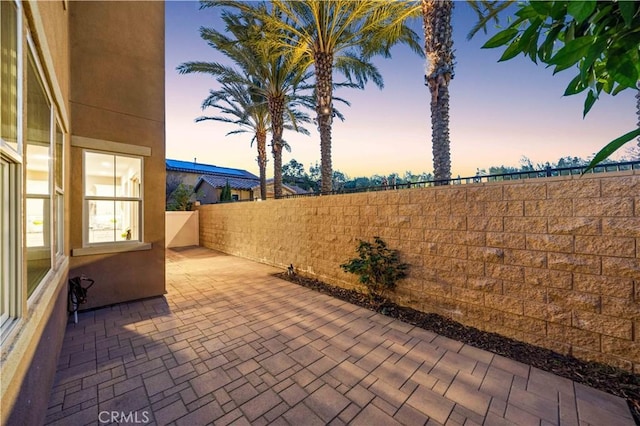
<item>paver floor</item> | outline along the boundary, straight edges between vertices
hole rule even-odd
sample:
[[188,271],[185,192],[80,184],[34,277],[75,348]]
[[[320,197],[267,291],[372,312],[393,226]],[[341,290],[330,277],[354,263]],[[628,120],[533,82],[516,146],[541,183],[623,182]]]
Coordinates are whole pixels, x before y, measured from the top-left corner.
[[625,400],[537,369],[461,343],[273,277],[275,268],[202,248],[190,248],[167,252],[167,296],[122,304],[80,314],[78,324],[68,323],[46,421],[52,425],[116,424],[235,425],[395,425],[482,425],[634,425]]

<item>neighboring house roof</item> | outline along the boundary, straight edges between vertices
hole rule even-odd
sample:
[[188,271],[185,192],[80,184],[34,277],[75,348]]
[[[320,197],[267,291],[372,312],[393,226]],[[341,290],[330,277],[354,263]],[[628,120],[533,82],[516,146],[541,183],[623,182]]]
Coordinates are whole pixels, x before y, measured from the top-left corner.
[[168,159],[166,159],[166,171],[173,171],[209,175],[220,175],[237,178],[254,179],[259,179],[259,178],[246,170],[222,167],[194,162]]
[[294,194],[307,194],[311,192],[295,185],[289,184],[285,184],[283,185],[290,189],[291,189]]
[[[231,188],[234,189],[250,190],[256,186],[256,179],[247,179],[237,178],[218,176],[206,175],[202,175],[198,180],[194,188],[196,192],[202,183],[205,182],[215,188],[220,188],[225,186],[228,182]],[[259,181],[258,184],[259,187]]]
[[[292,194],[307,194],[311,192],[295,185],[289,184],[284,184],[283,182],[283,188],[285,188],[289,190]],[[271,178],[266,180],[267,185],[273,185],[274,180],[275,179]],[[259,183],[258,181],[258,185],[254,186],[253,190],[259,191]]]
[[309,194],[313,191],[306,190],[308,189],[300,188],[300,187],[295,185],[291,185],[287,184],[288,187],[292,189],[297,193],[295,194]]

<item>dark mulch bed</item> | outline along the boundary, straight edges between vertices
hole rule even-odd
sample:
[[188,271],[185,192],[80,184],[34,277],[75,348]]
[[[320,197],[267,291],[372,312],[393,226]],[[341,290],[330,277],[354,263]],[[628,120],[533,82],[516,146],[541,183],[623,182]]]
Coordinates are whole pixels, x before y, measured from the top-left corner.
[[291,276],[286,273],[278,273],[278,277],[371,310],[436,333],[443,336],[492,352],[574,381],[626,399],[637,424],[640,424],[640,375],[599,363],[582,361],[571,356],[565,355],[495,334],[466,326],[437,314],[421,312],[380,299],[374,300],[362,292],[335,287],[314,279],[307,278],[296,274]]

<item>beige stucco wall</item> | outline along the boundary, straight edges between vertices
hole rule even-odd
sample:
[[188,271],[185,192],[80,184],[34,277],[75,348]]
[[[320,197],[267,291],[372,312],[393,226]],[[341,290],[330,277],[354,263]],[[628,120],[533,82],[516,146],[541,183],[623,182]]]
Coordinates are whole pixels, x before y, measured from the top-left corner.
[[621,172],[604,175],[539,179],[521,182],[478,184],[291,199],[252,203],[200,206],[200,245],[281,267],[293,264],[299,272],[339,286],[354,286],[357,278],[343,272],[338,265],[355,256],[356,240],[380,236],[393,248],[399,249],[403,260],[411,265],[409,277],[401,281],[394,297],[400,303],[427,312],[439,313],[462,323],[589,360],[597,360],[640,373],[640,238],[640,173]]
[[[144,157],[143,184],[143,242],[152,244],[150,250],[77,256],[73,250],[82,248],[82,178],[72,180],[71,214],[76,224],[71,230],[71,276],[85,274],[97,281],[90,293],[87,308],[163,294],[165,290],[164,276],[165,147],[164,124],[164,2],[137,1],[127,2],[86,2],[69,2],[71,54],[71,80],[70,103],[73,120],[72,132],[74,140],[83,138],[141,147],[150,150],[150,155]],[[71,160],[71,175],[82,177],[82,149],[72,145]]]
[[167,179],[169,181],[173,180],[181,182],[186,185],[194,186],[202,175],[202,174],[171,171],[166,171]]
[[170,248],[175,247],[180,247],[195,246],[199,245],[199,213],[196,211],[167,211],[165,214],[165,235],[166,247]]

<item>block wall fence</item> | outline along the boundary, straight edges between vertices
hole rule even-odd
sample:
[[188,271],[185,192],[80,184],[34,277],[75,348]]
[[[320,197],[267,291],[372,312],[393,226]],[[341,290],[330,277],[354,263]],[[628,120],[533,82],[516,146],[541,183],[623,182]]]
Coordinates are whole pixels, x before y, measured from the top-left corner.
[[398,283],[393,299],[398,303],[421,311],[438,313],[464,324],[587,360],[594,360],[640,373],[640,174],[636,171],[579,177],[574,176],[516,181],[395,190],[339,195],[200,206],[200,244],[206,247],[283,268],[293,263],[298,273],[335,285],[349,288],[357,285],[357,277],[342,271],[338,266],[356,255],[357,239],[383,238],[391,248],[399,249],[401,260],[410,264],[409,276]]

